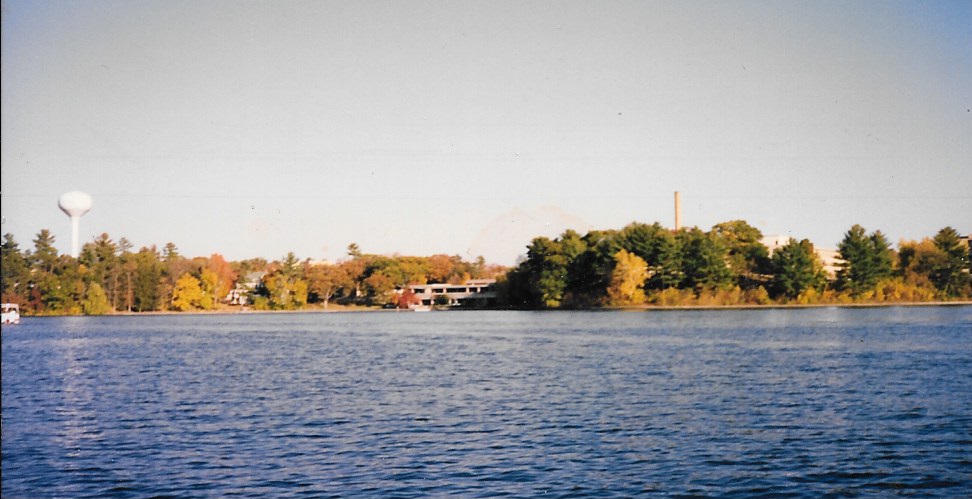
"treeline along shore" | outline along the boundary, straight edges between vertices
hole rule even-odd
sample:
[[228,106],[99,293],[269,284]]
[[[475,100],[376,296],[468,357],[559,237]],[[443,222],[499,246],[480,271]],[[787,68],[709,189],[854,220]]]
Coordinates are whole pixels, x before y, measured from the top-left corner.
[[300,259],[291,252],[276,262],[258,258],[229,262],[217,253],[207,257],[184,257],[174,243],[135,250],[124,237],[115,242],[107,233],[84,245],[77,259],[57,252],[50,230],[40,230],[31,249],[22,250],[11,234],[5,234],[2,246],[2,294],[4,303],[18,303],[24,315],[56,315],[254,310],[294,310],[360,307],[406,307],[414,304],[408,285],[494,280],[490,307],[522,309],[583,309],[613,307],[726,307],[831,304],[876,304],[968,301],[971,295],[969,241],[949,226],[919,241],[902,241],[894,250],[883,233],[854,225],[839,242],[832,262],[824,262],[809,240],[789,239],[769,246],[758,228],[739,220],[717,224],[707,232],[695,227],[674,231],[658,224],[633,223],[619,230],[595,230],[582,235],[570,229],[557,238],[537,237],[528,244],[525,257],[513,268],[488,264],[481,258],[469,262],[458,256],[386,256],[363,253],[355,243],[348,247],[347,257],[336,263]]

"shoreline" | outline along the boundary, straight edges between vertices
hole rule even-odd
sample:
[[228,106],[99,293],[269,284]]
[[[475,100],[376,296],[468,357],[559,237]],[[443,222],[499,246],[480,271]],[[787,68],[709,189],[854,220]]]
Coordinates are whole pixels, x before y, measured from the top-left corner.
[[[433,310],[443,312],[484,311],[581,312],[622,311],[620,312],[735,310],[838,308],[879,308],[902,307],[949,307],[972,306],[972,300],[957,301],[911,302],[876,303],[854,303],[804,304],[778,304],[756,305],[751,304],[731,305],[636,305],[632,306],[564,309],[455,309]],[[109,317],[176,316],[231,315],[266,314],[319,314],[376,312],[385,313],[410,313],[410,310],[360,306],[353,307],[326,308],[317,308],[297,310],[243,310],[225,309],[206,311],[201,310],[184,312],[168,311],[130,312],[124,311],[96,316],[56,314],[50,315],[25,315],[21,317]]]
[[729,305],[641,305],[621,307],[605,307],[598,309],[578,309],[581,310],[613,310],[617,311],[680,310],[744,310],[767,309],[797,309],[820,308],[879,308],[902,307],[927,307],[950,306],[971,306],[972,301],[957,301],[912,302],[860,303],[829,303],[807,304],[778,304],[756,305],[751,304]]

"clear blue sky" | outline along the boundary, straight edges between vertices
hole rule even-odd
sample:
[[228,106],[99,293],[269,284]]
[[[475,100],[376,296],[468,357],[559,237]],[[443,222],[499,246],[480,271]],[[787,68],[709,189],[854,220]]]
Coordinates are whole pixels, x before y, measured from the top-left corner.
[[2,228],[27,249],[39,229],[52,229],[63,252],[70,251],[70,222],[55,206],[60,193],[78,188],[94,196],[94,209],[80,221],[83,242],[103,232],[141,246],[174,242],[185,255],[278,258],[292,250],[300,257],[339,259],[352,241],[368,252],[424,255],[446,253],[511,265],[534,235],[557,235],[564,229],[619,228],[632,221],[673,223],[672,192],[682,191],[684,224],[708,228],[721,221],[744,218],[767,234],[786,234],[832,248],[853,223],[884,231],[892,241],[930,236],[946,225],[972,233],[972,1],[569,2],[148,1],[2,1]]

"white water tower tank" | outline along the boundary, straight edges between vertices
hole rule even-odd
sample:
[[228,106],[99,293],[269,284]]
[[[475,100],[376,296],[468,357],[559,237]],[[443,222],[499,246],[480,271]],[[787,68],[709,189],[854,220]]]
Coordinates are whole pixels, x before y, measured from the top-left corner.
[[58,202],[60,209],[69,216],[72,222],[72,257],[76,259],[79,255],[79,223],[80,217],[87,213],[91,209],[93,201],[90,195],[80,191],[71,191],[61,195]]

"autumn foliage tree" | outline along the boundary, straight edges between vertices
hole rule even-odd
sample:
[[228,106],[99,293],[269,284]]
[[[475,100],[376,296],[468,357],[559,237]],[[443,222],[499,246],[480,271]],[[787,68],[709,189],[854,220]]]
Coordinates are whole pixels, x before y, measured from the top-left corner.
[[24,315],[101,313],[121,310],[142,312],[164,309],[191,311],[215,308],[242,274],[259,273],[262,277],[253,308],[295,309],[333,303],[367,305],[391,303],[400,295],[391,292],[408,284],[460,283],[469,279],[498,278],[495,288],[505,303],[517,308],[582,308],[613,304],[706,305],[785,303],[901,302],[969,298],[971,291],[968,242],[954,228],[945,227],[932,238],[900,242],[896,254],[879,231],[869,233],[860,226],[852,227],[839,244],[844,262],[837,281],[829,283],[810,241],[792,241],[769,256],[758,230],[740,219],[715,225],[708,233],[695,227],[674,231],[657,224],[632,223],[619,230],[592,230],[582,235],[570,229],[556,238],[538,237],[529,242],[524,259],[513,269],[487,265],[481,257],[471,262],[441,253],[428,257],[368,254],[352,243],[348,258],[330,266],[299,262],[292,253],[272,264],[261,258],[230,262],[219,256],[184,258],[172,242],[159,251],[153,246],[133,251],[131,242],[102,234],[85,244],[78,259],[58,252],[50,230],[38,232],[30,249],[22,249],[10,233],[3,237],[0,287],[5,302],[19,303]]
[[238,274],[230,263],[226,261],[222,255],[214,252],[207,260],[205,264],[206,270],[212,273],[212,277],[214,281],[212,285],[212,291],[217,302],[227,296],[238,278]]
[[189,311],[198,309],[203,298],[203,292],[198,279],[188,272],[182,274],[177,280],[172,292],[171,308],[177,311]]
[[347,265],[335,265],[331,264],[315,265],[305,264],[304,274],[308,283],[309,300],[322,303],[326,309],[330,301],[336,294],[344,290],[353,288],[353,282]]
[[610,305],[624,305],[641,304],[645,302],[645,295],[643,286],[648,277],[648,265],[642,258],[621,248],[615,255],[615,266],[612,272],[611,284],[608,289],[608,296]]
[[307,303],[308,291],[307,281],[303,279],[300,262],[294,254],[290,251],[283,261],[277,263],[272,270],[264,278],[263,283],[271,308],[281,310],[297,310]]
[[111,306],[106,294],[100,285],[96,282],[92,282],[89,286],[85,294],[84,300],[82,302],[82,308],[85,315],[103,315],[111,312]]

